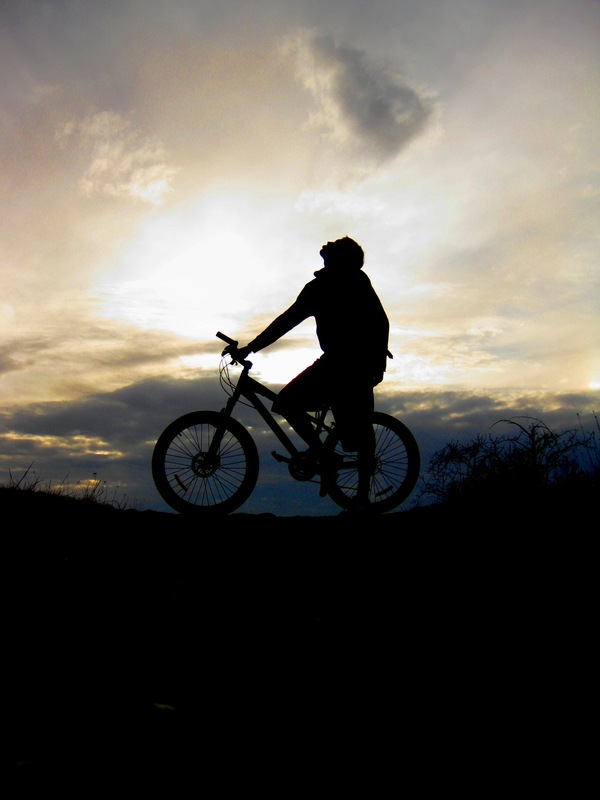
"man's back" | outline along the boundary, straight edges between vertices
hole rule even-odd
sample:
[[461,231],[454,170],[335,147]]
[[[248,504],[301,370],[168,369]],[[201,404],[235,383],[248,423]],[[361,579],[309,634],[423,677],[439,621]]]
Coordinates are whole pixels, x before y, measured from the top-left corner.
[[304,287],[296,302],[305,309],[306,316],[315,316],[318,341],[324,353],[341,357],[348,356],[372,359],[378,362],[385,357],[388,347],[389,321],[381,303],[367,275],[363,271],[341,272],[325,269],[315,272],[315,278]]

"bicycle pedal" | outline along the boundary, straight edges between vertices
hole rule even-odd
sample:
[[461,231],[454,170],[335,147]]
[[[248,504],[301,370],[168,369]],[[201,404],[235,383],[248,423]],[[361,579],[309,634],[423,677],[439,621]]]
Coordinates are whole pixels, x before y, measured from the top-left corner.
[[290,458],[282,455],[276,452],[277,451],[272,451],[272,457],[277,461],[281,463],[281,462],[288,463],[290,462]]

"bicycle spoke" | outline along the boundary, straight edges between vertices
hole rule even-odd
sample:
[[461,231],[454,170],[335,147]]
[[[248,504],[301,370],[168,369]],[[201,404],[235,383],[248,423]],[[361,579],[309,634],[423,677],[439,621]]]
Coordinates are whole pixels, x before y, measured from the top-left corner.
[[[415,486],[420,466],[420,458],[417,444],[409,430],[399,421],[387,414],[376,412],[374,419],[375,445],[375,461],[370,483],[369,496],[373,511],[389,511],[405,500]],[[358,489],[358,467],[356,458],[344,453],[334,431],[334,452],[344,455],[344,461],[339,471],[336,484],[329,493],[333,500],[343,507],[348,507]]]
[[[172,423],[159,438],[153,456],[153,475],[157,486],[164,499],[174,508],[185,513],[198,513],[210,511],[220,511],[227,513],[242,504],[254,487],[258,473],[258,455],[255,444],[250,435],[238,422],[229,418],[224,420],[217,412],[194,412]],[[212,453],[211,444],[218,433],[221,437],[219,447]]]

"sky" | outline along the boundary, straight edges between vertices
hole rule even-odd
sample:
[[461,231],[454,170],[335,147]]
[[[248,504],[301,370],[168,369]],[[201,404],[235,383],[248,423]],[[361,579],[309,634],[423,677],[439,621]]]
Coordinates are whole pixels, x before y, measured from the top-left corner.
[[[321,244],[348,234],[365,248],[365,268],[389,315],[391,360],[375,406],[404,420],[419,441],[423,464],[445,444],[500,430],[494,423],[517,416],[539,418],[554,430],[593,430],[600,405],[600,4],[595,0],[160,0],[7,0],[0,9],[0,484],[21,479],[75,493],[100,485],[110,497],[138,509],[169,511],[153,487],[149,463],[155,440],[171,419],[195,409],[221,409],[226,399],[218,380],[221,330],[244,344],[293,301],[321,264]],[[262,456],[259,484],[241,512],[328,515],[340,510],[313,485],[296,483],[269,455],[277,443],[260,429],[258,417],[242,408],[241,420],[253,429]],[[253,358],[253,375],[277,389],[320,355],[311,319]]]

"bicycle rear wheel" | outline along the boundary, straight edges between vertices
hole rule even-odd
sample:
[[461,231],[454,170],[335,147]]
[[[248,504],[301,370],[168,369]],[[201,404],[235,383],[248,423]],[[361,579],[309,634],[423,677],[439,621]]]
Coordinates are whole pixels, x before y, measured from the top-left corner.
[[[376,445],[375,450],[375,462],[370,484],[369,497],[372,510],[381,513],[392,510],[406,500],[413,490],[418,480],[420,469],[420,452],[416,441],[410,430],[401,422],[392,416],[381,412],[375,412],[373,418]],[[341,446],[335,427],[325,443],[326,449],[336,454],[341,461],[336,482],[329,491],[329,495],[336,504],[343,508],[349,508],[358,488],[358,475],[356,453],[346,453]]]
[[[255,487],[259,472],[259,457],[256,445],[248,431],[234,418],[226,418],[216,411],[195,411],[174,420],[159,437],[155,445],[152,458],[152,473],[154,482],[158,491],[167,504],[180,513],[197,515],[226,514],[238,508],[248,499]],[[213,459],[209,454],[209,447],[218,429],[224,430],[221,443]]]

